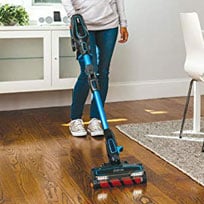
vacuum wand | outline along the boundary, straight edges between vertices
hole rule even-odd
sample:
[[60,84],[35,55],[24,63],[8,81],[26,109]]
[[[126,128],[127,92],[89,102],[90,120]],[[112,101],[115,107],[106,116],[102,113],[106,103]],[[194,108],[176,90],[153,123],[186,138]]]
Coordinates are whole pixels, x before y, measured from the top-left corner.
[[122,146],[118,146],[116,142],[115,137],[112,131],[111,131],[107,122],[106,114],[105,113],[101,99],[99,88],[98,80],[96,75],[93,69],[93,65],[91,64],[90,63],[91,58],[90,57],[87,53],[85,56],[84,54],[84,59],[86,70],[87,76],[88,74],[88,79],[89,85],[96,103],[99,113],[102,125],[104,131],[104,135],[106,140],[106,147],[109,160],[110,163],[113,164],[119,164],[120,162],[119,154],[123,149],[123,147]]
[[82,57],[85,64],[85,71],[87,75],[90,89],[92,91],[93,97],[96,103],[100,117],[104,133],[106,144],[107,155],[109,159],[109,162],[104,164],[100,167],[92,169],[92,176],[93,180],[92,183],[92,187],[96,189],[99,188],[126,185],[133,184],[146,183],[146,175],[141,164],[129,164],[126,162],[121,162],[119,155],[123,150],[123,146],[118,146],[115,137],[113,133],[109,127],[104,109],[101,98],[98,80],[96,73],[94,72],[94,68],[92,63],[91,56],[89,37],[89,33],[83,18],[80,14],[74,14],[71,19],[71,33],[72,47],[73,51],[77,51],[77,54],[80,59]]

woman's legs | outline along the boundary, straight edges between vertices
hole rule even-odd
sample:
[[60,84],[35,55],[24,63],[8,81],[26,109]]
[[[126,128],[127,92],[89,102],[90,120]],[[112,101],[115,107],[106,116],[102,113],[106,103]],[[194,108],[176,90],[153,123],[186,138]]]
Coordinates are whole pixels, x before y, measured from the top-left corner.
[[[109,68],[118,32],[118,28],[109,29],[100,31],[89,31],[90,44],[92,57],[92,62],[94,67],[94,71],[97,73],[100,87],[100,92],[103,105],[104,105],[108,89],[109,77]],[[85,65],[83,59],[83,57],[79,57],[78,60],[80,65],[81,71],[74,88],[72,97],[71,114],[71,120],[80,119],[82,116],[84,107],[89,91],[89,87],[88,80],[87,76],[85,72]],[[100,119],[97,106],[94,99],[93,99],[91,104],[90,115],[91,118],[96,118]]]

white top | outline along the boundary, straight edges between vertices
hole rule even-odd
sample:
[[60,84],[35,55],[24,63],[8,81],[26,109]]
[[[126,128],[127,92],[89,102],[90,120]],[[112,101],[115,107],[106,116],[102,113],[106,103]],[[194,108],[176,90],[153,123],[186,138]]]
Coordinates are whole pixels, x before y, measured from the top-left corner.
[[82,15],[84,19],[87,26],[88,30],[100,30],[113,28],[118,27],[119,24],[122,27],[127,27],[127,23],[124,6],[124,0],[62,0],[62,3],[66,11],[68,17],[70,17],[74,14],[78,13]]

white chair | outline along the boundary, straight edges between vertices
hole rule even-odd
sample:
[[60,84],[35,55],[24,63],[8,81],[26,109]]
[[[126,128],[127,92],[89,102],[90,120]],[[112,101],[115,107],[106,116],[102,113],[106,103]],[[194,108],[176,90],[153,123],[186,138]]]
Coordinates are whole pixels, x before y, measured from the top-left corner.
[[[204,42],[201,28],[199,20],[197,13],[193,12],[194,13],[182,13],[180,14],[181,24],[183,32],[184,41],[186,52],[186,57],[184,67],[184,69],[192,79],[190,83],[183,116],[179,137],[182,138],[183,129],[185,121],[187,111],[191,93],[192,86],[194,89],[194,94],[193,125],[193,130],[187,132],[190,132],[194,134],[204,134],[204,133],[201,133],[200,128],[201,106],[200,108],[201,101],[201,97],[199,87],[199,82],[204,82]],[[202,151],[204,151],[204,141],[203,144]]]

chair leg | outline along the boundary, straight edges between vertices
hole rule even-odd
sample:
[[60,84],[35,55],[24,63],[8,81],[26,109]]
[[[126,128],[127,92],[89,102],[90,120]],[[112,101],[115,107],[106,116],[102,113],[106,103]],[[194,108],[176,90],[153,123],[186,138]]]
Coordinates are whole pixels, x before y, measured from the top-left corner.
[[194,94],[193,99],[193,130],[191,130],[195,133],[197,133],[201,132],[200,123],[201,125],[201,95],[200,91],[199,84],[198,82],[194,82],[193,87],[194,91],[193,89]]
[[186,100],[186,102],[184,110],[182,122],[180,131],[179,138],[182,138],[183,129],[186,117],[187,112],[190,99],[191,92],[193,84],[193,82],[196,80],[192,79],[190,82],[188,93]]

